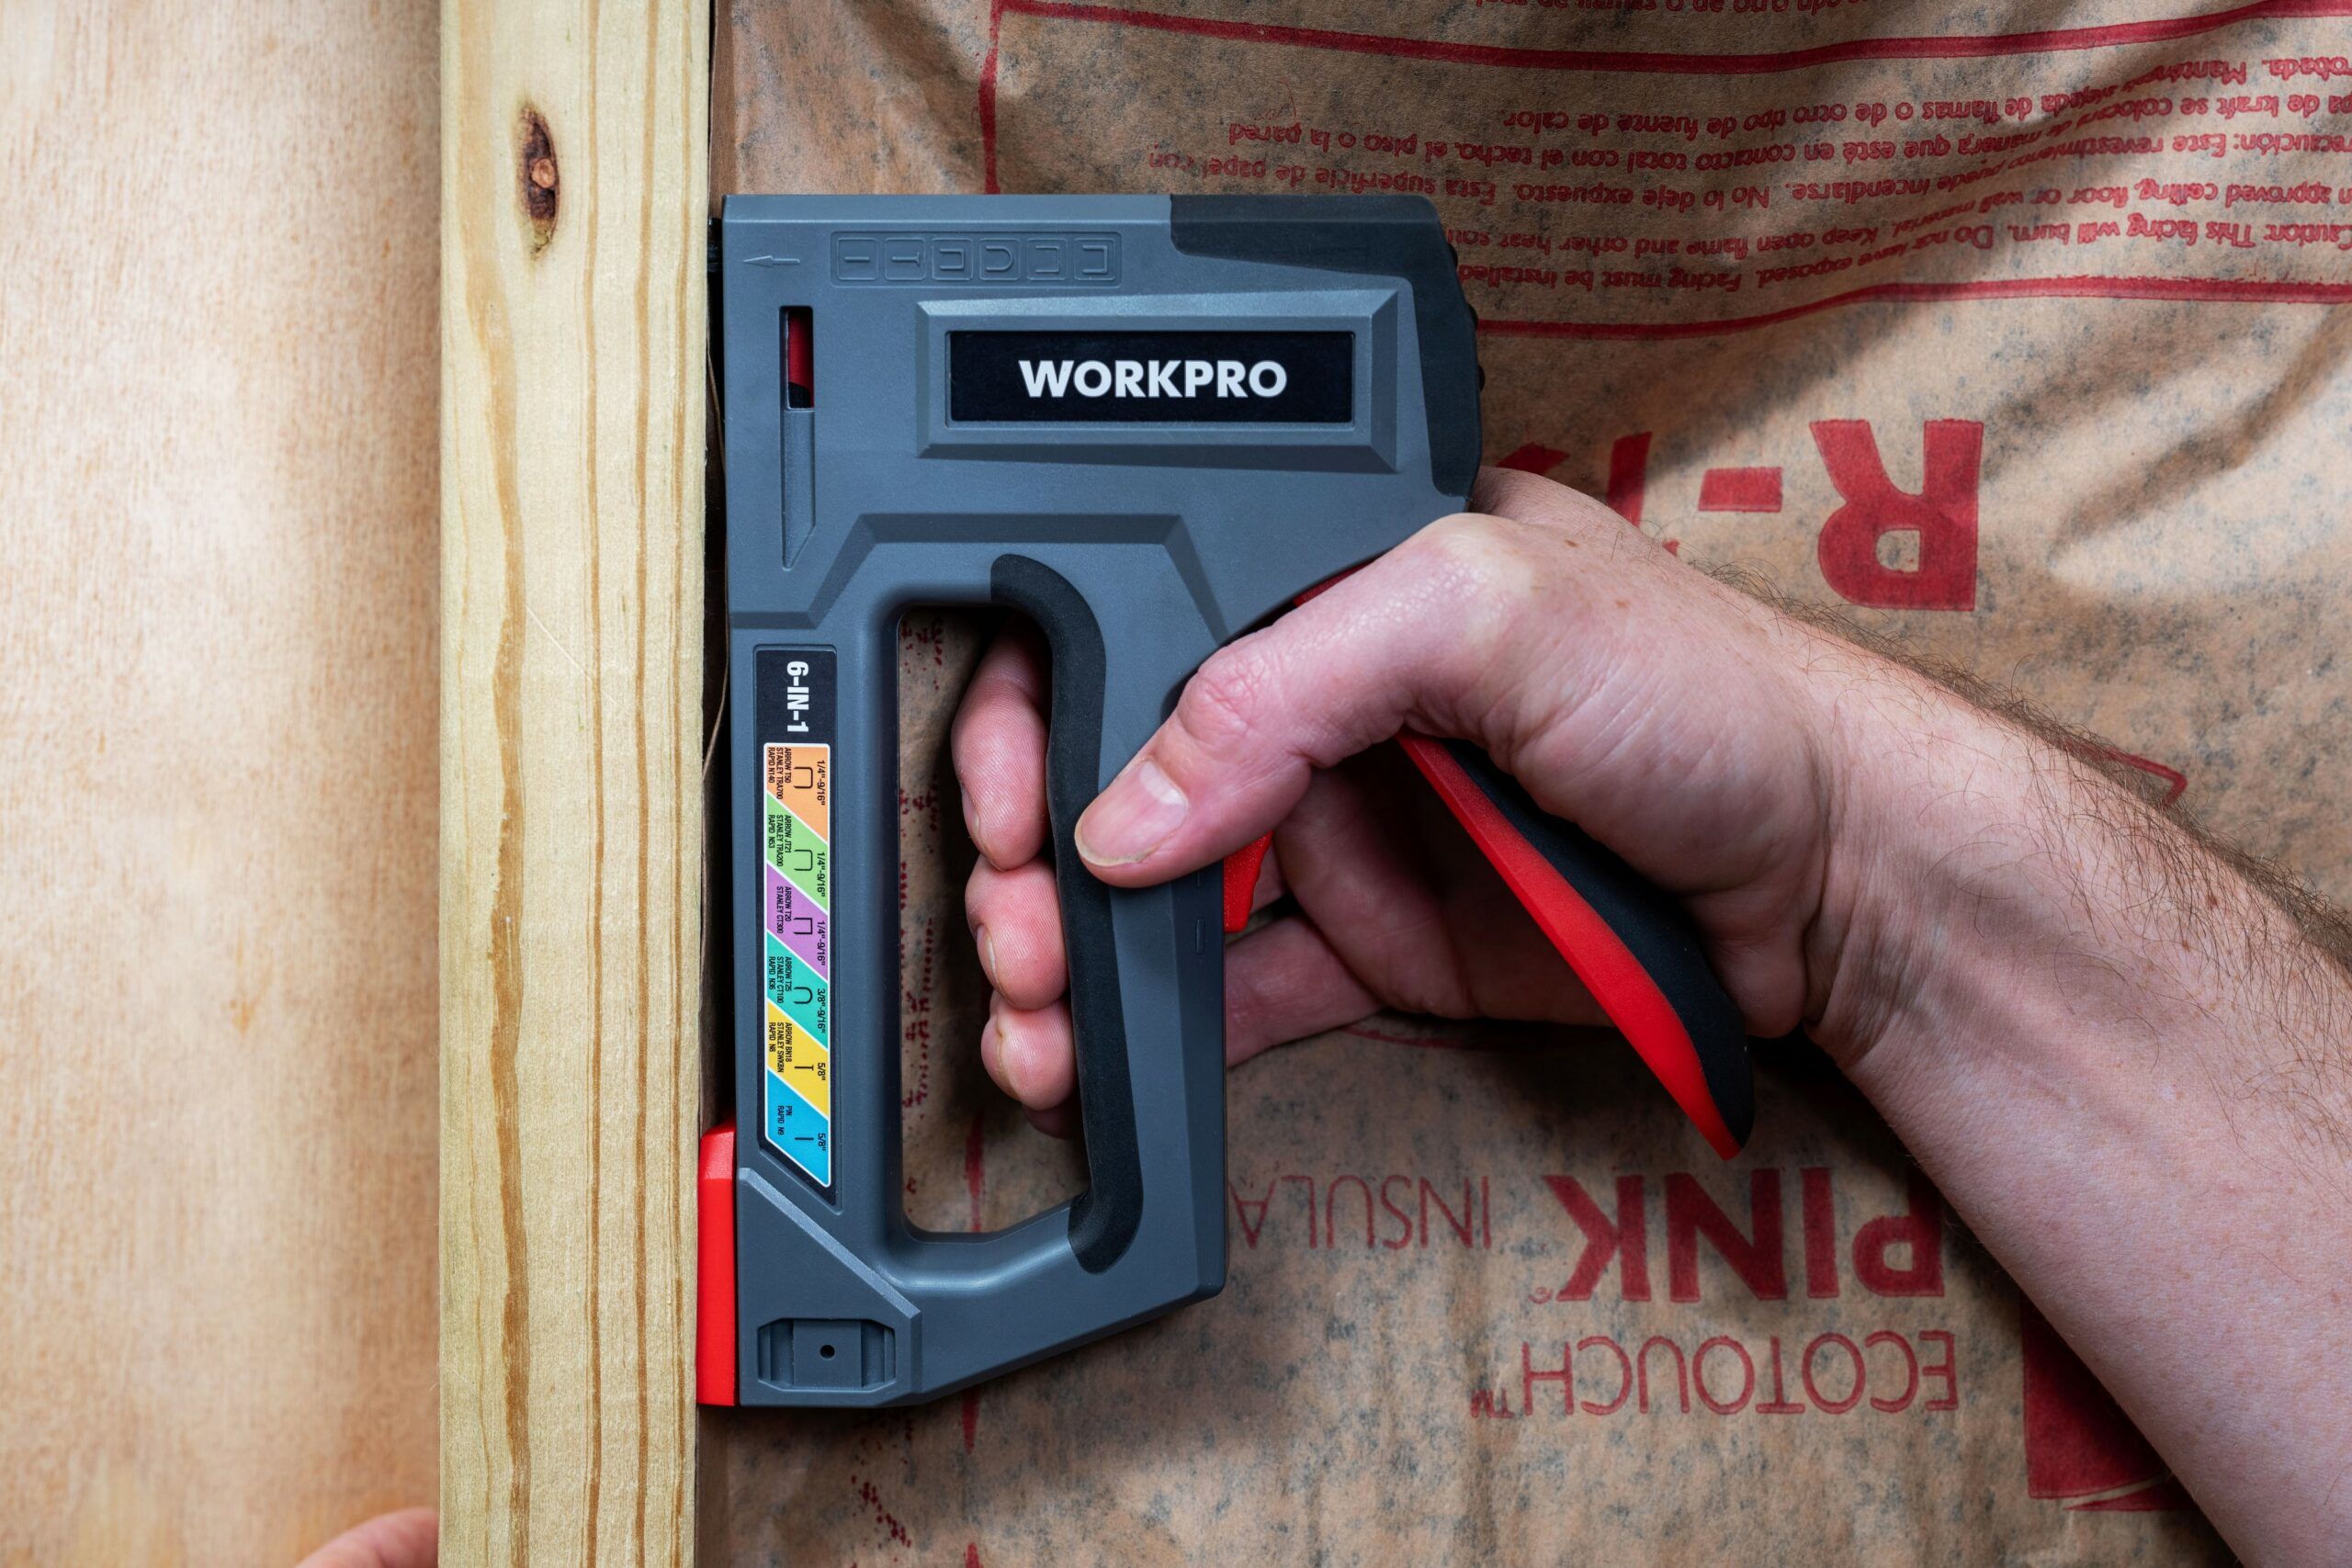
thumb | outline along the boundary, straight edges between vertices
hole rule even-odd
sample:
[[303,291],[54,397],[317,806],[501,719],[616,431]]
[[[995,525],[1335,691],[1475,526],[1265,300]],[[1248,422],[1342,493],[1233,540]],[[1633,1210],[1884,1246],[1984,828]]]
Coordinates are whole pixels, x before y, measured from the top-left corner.
[[[1400,547],[1264,628],[1217,651],[1188,682],[1170,717],[1080,817],[1074,834],[1080,855],[1102,880],[1124,886],[1158,883],[1217,860],[1273,828],[1301,798],[1313,773],[1408,728],[1475,739],[1507,765],[1515,739],[1577,699],[1579,658],[1564,661],[1534,631],[1577,620],[1579,605],[1550,558],[1582,545],[1664,556],[1610,513],[1567,491],[1547,486],[1561,499],[1539,523],[1464,513],[1434,523]],[[1544,660],[1544,680],[1528,679],[1534,659]]]

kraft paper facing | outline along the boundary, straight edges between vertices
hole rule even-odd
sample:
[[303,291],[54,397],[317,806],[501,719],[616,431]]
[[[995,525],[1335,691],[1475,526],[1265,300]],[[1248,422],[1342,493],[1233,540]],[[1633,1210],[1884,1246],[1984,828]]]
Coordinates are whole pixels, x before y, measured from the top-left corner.
[[[739,2],[719,17],[713,188],[721,191],[1416,191],[1437,201],[1482,325],[1487,458],[1580,486],[1695,562],[1736,564],[2092,728],[2219,829],[2341,899],[2352,896],[2352,838],[2335,774],[2352,750],[2342,626],[2352,586],[2345,496],[2352,484],[2352,6],[2143,7],[2115,0],[1727,0],[1378,5],[1367,0],[919,0],[769,6]],[[706,1466],[708,1523],[741,1562],[2227,1562],[2227,1554],[2154,1453],[1824,1059],[1786,1047],[1762,1061],[1757,1137],[1736,1162],[1717,1162],[1621,1044],[1600,1033],[1380,1017],[1248,1063],[1230,1080],[1230,1285],[1216,1301],[929,1407],[869,1416],[733,1414]],[[986,994],[960,910],[966,845],[944,735],[986,627],[965,615],[918,613],[902,626],[903,1064],[909,1215],[932,1228],[1001,1227],[1080,1185],[1078,1156],[1027,1129],[977,1063]]]

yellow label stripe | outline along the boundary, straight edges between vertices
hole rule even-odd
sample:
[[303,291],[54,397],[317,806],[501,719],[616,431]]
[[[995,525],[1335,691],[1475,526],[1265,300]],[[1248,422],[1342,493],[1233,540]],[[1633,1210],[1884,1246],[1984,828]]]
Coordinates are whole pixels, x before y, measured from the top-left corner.
[[818,1111],[830,1118],[831,1058],[829,1049],[772,1002],[766,1006],[766,1063],[768,1069],[789,1085]]

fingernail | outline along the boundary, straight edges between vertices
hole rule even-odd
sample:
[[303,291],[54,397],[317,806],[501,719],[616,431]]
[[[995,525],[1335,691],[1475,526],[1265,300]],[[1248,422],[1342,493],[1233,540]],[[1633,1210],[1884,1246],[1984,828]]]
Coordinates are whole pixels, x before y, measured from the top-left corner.
[[1024,1100],[1022,1076],[1015,1071],[1016,1054],[1012,1050],[1009,1032],[1003,1027],[1000,1018],[1000,1001],[992,998],[990,1005],[991,1017],[989,1030],[993,1032],[995,1043],[995,1077],[1001,1087],[1016,1100]]
[[980,1053],[984,1067],[991,1077],[1001,1083],[999,1068],[999,1062],[1001,1053],[1001,1043],[996,1021],[996,1002],[992,997],[989,1007],[989,1016],[982,1030],[980,1037]]
[[1148,755],[1122,773],[1082,814],[1073,836],[1080,856],[1091,864],[1112,866],[1132,863],[1147,857],[1171,835],[1182,821],[1189,807],[1183,793]]
[[997,964],[990,936],[984,924],[975,928],[978,956],[984,974],[992,987],[999,987]]
[[984,845],[984,823],[979,808],[967,791],[959,791],[963,818],[969,838],[977,848]]

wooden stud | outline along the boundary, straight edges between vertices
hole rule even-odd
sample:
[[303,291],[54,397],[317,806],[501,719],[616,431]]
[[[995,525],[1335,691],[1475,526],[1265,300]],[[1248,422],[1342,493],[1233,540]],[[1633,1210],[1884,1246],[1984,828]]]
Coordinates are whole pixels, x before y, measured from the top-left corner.
[[558,0],[446,0],[442,49],[441,1451],[442,1561],[449,1565],[679,1563],[693,1558],[693,1158],[698,1125],[702,863],[703,449],[705,404],[707,8],[676,0],[621,7]]

